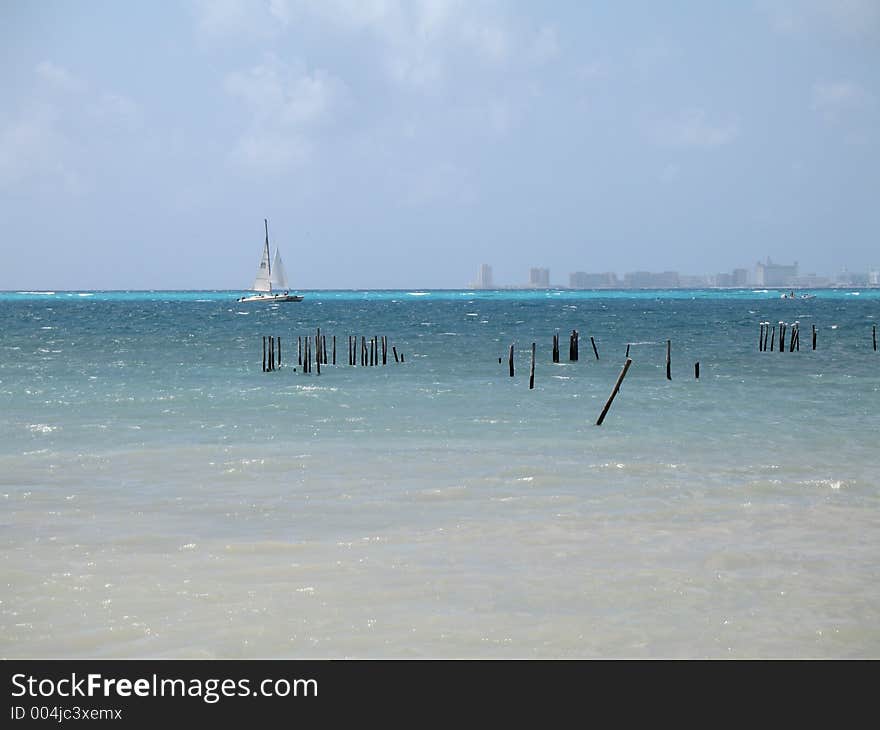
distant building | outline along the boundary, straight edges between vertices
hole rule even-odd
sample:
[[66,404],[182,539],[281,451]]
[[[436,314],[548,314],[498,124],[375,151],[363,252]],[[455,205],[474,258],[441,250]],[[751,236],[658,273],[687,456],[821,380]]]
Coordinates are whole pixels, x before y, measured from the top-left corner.
[[483,289],[492,289],[494,286],[492,268],[489,264],[481,264],[476,285],[477,287]]
[[880,286],[880,271],[876,268],[869,268],[868,277],[868,284],[871,286]]
[[717,287],[728,288],[740,288],[748,285],[748,270],[743,268],[738,268],[729,273],[716,273],[714,285]]
[[530,268],[529,287],[540,288],[549,288],[549,268]]
[[569,288],[574,289],[590,289],[613,288],[618,286],[617,276],[614,272],[596,273],[574,272],[569,274]]
[[794,285],[794,281],[798,276],[798,265],[797,261],[790,265],[774,264],[768,256],[766,263],[757,262],[755,268],[755,284],[759,286],[782,287],[790,286]]
[[642,271],[637,271],[624,274],[624,285],[628,288],[678,288],[680,285],[680,280],[678,272],[672,271],[657,273]]

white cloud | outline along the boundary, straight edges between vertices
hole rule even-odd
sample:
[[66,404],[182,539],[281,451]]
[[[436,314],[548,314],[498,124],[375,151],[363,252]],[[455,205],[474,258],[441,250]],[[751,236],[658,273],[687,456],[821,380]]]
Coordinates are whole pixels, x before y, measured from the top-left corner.
[[733,122],[721,123],[710,121],[705,110],[698,108],[692,108],[683,111],[676,117],[662,121],[656,125],[653,131],[656,138],[661,144],[674,147],[713,148],[726,145],[734,141],[739,135],[739,129],[737,124]]
[[209,45],[234,41],[254,41],[266,39],[276,34],[290,22],[289,4],[281,0],[190,0],[190,8],[195,21],[196,35],[200,42]]
[[226,91],[241,102],[248,118],[247,127],[240,138],[234,153],[235,160],[247,167],[264,172],[282,169],[305,161],[312,151],[315,141],[346,105],[348,95],[344,84],[324,70],[309,71],[301,66],[290,67],[270,56],[265,62],[246,71],[230,73],[225,80]]
[[4,122],[0,119],[0,188],[32,183],[72,193],[83,193],[91,187],[90,178],[94,155],[113,133],[132,131],[140,121],[140,110],[130,98],[108,92],[93,90],[87,82],[56,63],[47,60],[40,63],[32,70],[36,81],[29,96],[21,102],[15,114]]
[[852,81],[840,80],[838,81],[816,82],[812,89],[812,109],[820,114],[830,121],[838,118],[843,115],[866,107],[872,102],[872,98],[860,85]]

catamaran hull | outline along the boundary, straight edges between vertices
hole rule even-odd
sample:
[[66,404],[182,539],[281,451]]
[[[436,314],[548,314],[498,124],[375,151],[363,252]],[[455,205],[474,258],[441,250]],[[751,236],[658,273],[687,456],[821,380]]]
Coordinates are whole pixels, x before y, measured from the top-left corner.
[[241,297],[237,301],[241,303],[256,302],[299,302],[303,300],[303,296],[299,295],[281,294],[260,294],[262,295],[257,295]]

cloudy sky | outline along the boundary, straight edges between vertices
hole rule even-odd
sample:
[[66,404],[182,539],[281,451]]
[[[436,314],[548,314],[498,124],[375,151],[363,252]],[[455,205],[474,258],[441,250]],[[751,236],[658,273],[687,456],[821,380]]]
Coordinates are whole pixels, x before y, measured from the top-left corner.
[[490,262],[500,283],[526,282],[530,266],[549,266],[553,283],[566,283],[569,271],[675,270],[708,274],[754,263],[759,258],[800,262],[802,272],[834,273],[880,265],[880,0],[761,0],[737,2],[492,2],[444,0],[192,0],[149,2],[0,0],[0,288],[236,288],[248,286],[257,265],[265,216],[296,288],[460,287],[474,280],[480,262]]

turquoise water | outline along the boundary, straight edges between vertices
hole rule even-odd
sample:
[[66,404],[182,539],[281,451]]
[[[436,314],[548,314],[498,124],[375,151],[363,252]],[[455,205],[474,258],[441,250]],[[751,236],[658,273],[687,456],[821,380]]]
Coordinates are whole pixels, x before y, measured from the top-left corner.
[[[235,292],[0,292],[0,583],[0,656],[194,656],[198,657],[353,656],[880,656],[880,491],[877,474],[880,355],[872,348],[872,327],[880,316],[880,290],[820,290],[809,300],[781,300],[777,291],[310,291],[302,303],[241,305]],[[407,361],[371,368],[347,367],[347,335],[386,336]],[[318,328],[337,339],[337,365],[304,375],[296,362],[296,338]],[[801,322],[800,352],[758,352],[759,321]],[[282,337],[284,365],[274,373],[261,372],[262,335]],[[593,425],[624,362],[627,343],[634,362],[602,428]],[[568,332],[580,331],[580,360],[568,363]],[[527,389],[531,342],[537,342],[536,388]],[[551,337],[560,331],[561,363],[551,363]],[[666,339],[672,340],[672,381],[665,378]],[[508,378],[507,347],[516,347],[516,377]],[[812,324],[818,327],[818,350],[809,347]]]

